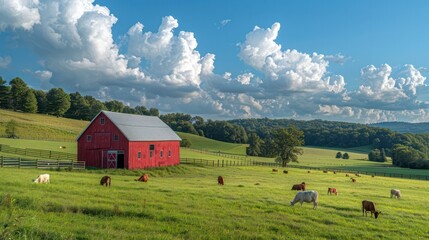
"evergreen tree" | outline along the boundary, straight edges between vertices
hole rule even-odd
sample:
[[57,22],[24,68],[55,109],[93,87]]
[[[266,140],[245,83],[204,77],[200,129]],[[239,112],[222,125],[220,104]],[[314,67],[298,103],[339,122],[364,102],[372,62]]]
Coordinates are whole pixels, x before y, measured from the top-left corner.
[[95,117],[101,110],[107,110],[107,109],[104,104],[100,101],[91,96],[85,96],[84,99],[86,100],[90,107],[89,115],[89,119],[91,119]]
[[90,106],[84,97],[81,96],[79,92],[75,92],[77,93],[71,93],[70,96],[70,107],[65,114],[66,117],[76,119],[86,120],[90,120],[91,119],[89,115],[90,113]]
[[48,113],[55,116],[59,117],[63,116],[66,111],[70,108],[70,96],[66,93],[65,93],[63,89],[59,88],[53,88],[48,92],[47,96],[48,104]]
[[10,87],[5,85],[7,83],[1,76],[0,79],[0,108],[5,109],[9,109],[10,107]]
[[16,77],[17,78],[12,79],[9,84],[11,86],[10,95],[11,99],[10,97],[11,106],[14,111],[20,110],[23,111],[24,99],[24,97],[27,91],[28,91],[28,87],[26,83],[20,78]]
[[40,113],[44,114],[47,113],[47,106],[48,104],[47,99],[47,95],[45,91],[41,90],[33,90],[33,92],[36,98],[37,102],[37,112]]
[[25,112],[32,113],[36,113],[37,111],[37,101],[35,96],[32,90],[28,88],[23,97],[23,102],[22,111]]

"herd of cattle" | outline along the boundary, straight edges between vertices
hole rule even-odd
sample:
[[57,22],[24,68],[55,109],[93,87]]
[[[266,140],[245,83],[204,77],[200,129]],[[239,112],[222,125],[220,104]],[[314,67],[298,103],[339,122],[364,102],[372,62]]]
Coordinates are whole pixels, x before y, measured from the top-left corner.
[[[303,183],[293,185],[291,189],[292,190],[302,191],[297,193],[292,201],[290,203],[293,207],[295,203],[299,202],[302,206],[303,202],[308,203],[313,203],[313,209],[316,209],[318,205],[318,192],[314,190],[306,190],[306,182],[301,182]],[[371,218],[373,214],[376,220],[381,213],[381,211],[376,210],[375,203],[367,200],[362,200],[362,214],[367,216],[367,212],[371,212]],[[50,174],[42,174],[32,181],[35,183],[50,183]],[[100,181],[100,185],[110,187],[111,183],[111,176],[103,176]],[[400,190],[396,189],[391,189],[390,193],[390,197],[400,198],[401,194]],[[147,182],[150,177],[146,174],[145,174],[134,180],[136,181]],[[327,194],[331,195],[332,194],[338,195],[339,193],[336,188],[329,187]],[[224,180],[223,176],[218,176],[218,185],[224,185]],[[356,179],[351,177],[352,182],[356,182]],[[273,172],[278,172],[278,169],[273,169]],[[289,172],[285,170],[283,171],[286,175]],[[360,177],[359,173],[354,175]],[[349,174],[346,174],[346,177],[349,177]],[[324,173],[328,173],[327,171],[323,171]],[[310,173],[310,171],[307,172]],[[333,173],[336,174],[336,172]]]

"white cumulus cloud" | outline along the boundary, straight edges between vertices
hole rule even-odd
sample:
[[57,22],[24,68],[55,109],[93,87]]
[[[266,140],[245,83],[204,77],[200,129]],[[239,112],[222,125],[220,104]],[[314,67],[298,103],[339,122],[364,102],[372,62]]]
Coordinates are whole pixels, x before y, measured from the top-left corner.
[[0,68],[7,68],[11,62],[12,60],[10,56],[1,57],[0,55]]

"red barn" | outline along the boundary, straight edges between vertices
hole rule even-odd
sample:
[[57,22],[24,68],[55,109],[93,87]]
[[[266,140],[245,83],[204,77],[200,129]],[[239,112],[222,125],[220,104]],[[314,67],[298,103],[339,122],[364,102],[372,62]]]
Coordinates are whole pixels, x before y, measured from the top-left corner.
[[78,143],[78,157],[79,161],[85,161],[87,166],[99,168],[117,168],[134,169],[155,167],[162,166],[176,165],[180,163],[180,137],[158,117],[129,114],[119,113],[107,111],[101,111],[90,123],[77,139]]

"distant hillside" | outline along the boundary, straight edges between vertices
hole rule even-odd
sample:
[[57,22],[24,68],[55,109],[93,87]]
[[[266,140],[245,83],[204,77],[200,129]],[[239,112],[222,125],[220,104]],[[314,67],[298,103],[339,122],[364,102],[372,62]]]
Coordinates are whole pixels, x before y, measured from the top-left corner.
[[415,133],[413,134],[429,133],[429,122],[421,123],[417,123],[397,122],[381,122],[383,123],[368,124],[371,126],[386,128],[400,133]]
[[175,132],[183,139],[188,139],[192,144],[191,148],[195,149],[211,151],[216,151],[225,152],[233,154],[239,154],[244,155],[246,151],[247,144],[240,144],[230,143],[214,140],[196,135],[187,133],[179,132]]

